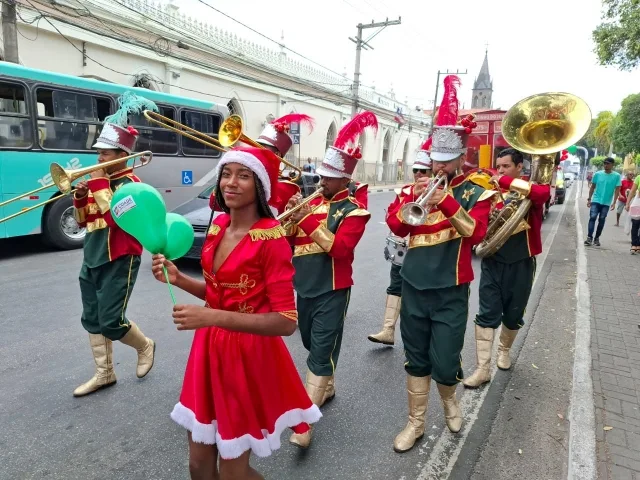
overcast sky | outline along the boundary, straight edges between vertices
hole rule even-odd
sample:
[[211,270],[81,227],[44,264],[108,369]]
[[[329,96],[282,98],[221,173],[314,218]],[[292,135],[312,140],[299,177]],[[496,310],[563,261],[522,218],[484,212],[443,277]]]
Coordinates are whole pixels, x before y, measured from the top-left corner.
[[[547,91],[565,91],[578,95],[588,102],[594,116],[601,110],[617,111],[623,98],[640,90],[640,71],[627,73],[597,65],[591,33],[601,18],[601,0],[538,0],[532,3],[513,0],[456,1],[412,0],[239,0],[235,1],[203,0],[218,9],[273,39],[279,40],[283,30],[286,46],[338,73],[346,71],[352,80],[355,60],[355,45],[348,38],[357,34],[356,24],[402,17],[401,25],[388,27],[371,41],[374,51],[363,51],[361,60],[362,82],[386,94],[392,84],[399,100],[407,98],[412,108],[419,105],[426,109],[432,108],[437,70],[468,70],[462,77],[460,100],[469,109],[473,82],[481,66],[488,42],[489,66],[494,85],[493,106],[505,110],[523,97]],[[270,42],[226,18],[196,0],[173,0],[183,12],[268,46]],[[365,40],[378,29],[366,29],[363,35]]]

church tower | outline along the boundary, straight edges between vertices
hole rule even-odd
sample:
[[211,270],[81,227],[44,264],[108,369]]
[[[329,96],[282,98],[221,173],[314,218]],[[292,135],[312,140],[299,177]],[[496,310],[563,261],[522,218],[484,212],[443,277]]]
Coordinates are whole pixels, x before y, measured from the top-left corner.
[[474,109],[484,108],[488,109],[492,108],[492,94],[493,90],[492,85],[492,80],[490,76],[488,64],[488,48],[485,52],[485,56],[479,75],[476,77],[472,91],[472,103],[471,108]]

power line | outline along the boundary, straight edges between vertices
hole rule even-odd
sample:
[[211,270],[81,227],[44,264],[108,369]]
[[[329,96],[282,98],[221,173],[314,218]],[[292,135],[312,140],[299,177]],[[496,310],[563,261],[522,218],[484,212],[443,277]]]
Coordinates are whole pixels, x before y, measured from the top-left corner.
[[[49,16],[40,11],[30,0],[26,0],[31,6],[35,10],[55,29],[58,34],[62,37],[75,49],[81,53],[87,58],[103,68],[118,74],[135,78],[136,75],[119,71],[111,67],[105,65],[91,57],[80,49],[67,37],[49,20]],[[333,96],[344,97],[342,94],[346,91],[336,92],[332,92],[325,96],[309,95],[308,93],[295,90],[279,85],[275,85],[249,77],[243,77],[237,74],[236,77],[272,86],[283,89],[295,94],[308,96],[308,98],[296,99],[296,101],[319,100],[326,100]],[[228,98],[220,95],[217,95],[172,84],[164,81],[157,77],[157,83],[208,96],[228,100]],[[253,103],[278,103],[274,100],[257,100],[243,99],[242,102]],[[134,43],[126,41],[122,39],[115,39],[121,42],[136,46]],[[199,64],[205,68],[216,71],[208,65]],[[68,23],[63,20],[55,17],[50,17],[64,23]],[[218,73],[222,73],[218,69]],[[180,57],[173,57],[180,59]],[[197,60],[191,59],[195,62]]]

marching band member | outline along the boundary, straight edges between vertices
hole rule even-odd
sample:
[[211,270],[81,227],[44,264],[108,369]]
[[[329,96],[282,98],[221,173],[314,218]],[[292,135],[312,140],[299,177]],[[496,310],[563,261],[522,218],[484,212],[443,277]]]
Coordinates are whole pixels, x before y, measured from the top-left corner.
[[[256,142],[260,144],[277,155],[281,158],[285,157],[292,146],[293,142],[289,134],[291,124],[294,123],[306,124],[312,133],[313,127],[314,119],[308,115],[302,114],[288,114],[274,120],[266,125],[258,138]],[[277,194],[273,195],[270,201],[270,205],[276,208],[279,214],[283,213],[286,206],[291,197],[301,191],[299,186],[295,183],[287,179],[280,178],[278,183]],[[215,211],[222,211],[216,204],[215,189],[210,196],[210,208]]]
[[523,318],[532,287],[536,268],[536,256],[542,252],[541,232],[544,205],[550,197],[550,186],[533,184],[519,178],[523,167],[523,154],[512,148],[502,150],[496,161],[498,175],[493,177],[491,181],[497,181],[502,190],[517,192],[530,199],[532,204],[527,217],[507,241],[494,255],[482,259],[479,292],[479,311],[475,320],[475,328],[477,367],[474,373],[462,382],[466,387],[476,388],[490,381],[490,365],[495,331],[502,324],[498,348],[497,367],[507,371],[511,365],[509,353],[518,331],[524,324]]
[[[172,314],[179,330],[195,330],[180,397],[171,415],[174,421],[188,430],[191,478],[264,478],[249,465],[251,452],[264,458],[280,447],[280,434],[288,427],[301,434],[322,416],[307,394],[287,348],[281,337],[295,333],[297,316],[295,305],[290,245],[268,202],[277,186],[280,160],[269,150],[251,147],[235,149],[224,154],[218,166],[217,201],[225,213],[217,217],[209,229],[202,254],[203,281],[186,276],[161,255],[154,255],[152,270],[157,280],[164,281],[163,265],[167,268],[170,282],[206,302],[204,306],[176,305]],[[220,477],[217,476],[217,459],[220,455]]]
[[[92,172],[90,180],[78,182],[73,198],[75,219],[86,231],[83,250],[83,262],[79,277],[83,310],[81,319],[82,325],[89,334],[89,339],[96,367],[96,373],[89,381],[76,388],[72,394],[78,398],[117,383],[113,363],[113,341],[119,341],[136,349],[138,353],[137,377],[142,378],[150,371],[154,363],[155,342],[144,335],[135,323],[129,321],[125,315],[127,306],[136,280],[141,260],[142,247],[138,241],[118,227],[111,216],[110,202],[115,190],[128,183],[141,181],[133,173],[133,169],[125,162]],[[93,146],[97,151],[99,164],[131,155],[139,133],[131,126],[127,126],[128,114],[138,113],[145,109],[157,111],[156,104],[126,91],[119,99],[120,108],[115,114],[105,118],[104,126],[97,141]]]
[[353,197],[366,208],[368,208],[368,184],[352,181],[348,187],[350,194]]
[[[446,423],[451,432],[458,432],[462,425],[461,411],[455,393],[457,383],[462,380],[461,358],[468,312],[469,283],[474,279],[471,262],[473,246],[481,241],[486,232],[493,191],[488,191],[466,180],[464,176],[455,174],[465,161],[467,140],[474,124],[465,119],[462,126],[456,126],[458,105],[456,88],[460,80],[455,76],[447,76],[444,81],[445,89],[437,123],[433,128],[432,142],[430,154],[434,175],[446,175],[449,181],[447,189],[436,189],[426,205],[432,209],[423,225],[413,227],[406,223],[402,210],[409,200],[406,196],[399,202],[396,209],[388,212],[387,223],[393,233],[402,237],[410,235],[409,247],[402,269],[401,334],[405,349],[409,414],[407,426],[394,439],[394,450],[401,453],[410,450],[418,439],[423,436],[431,379],[435,380],[443,404]],[[421,196],[432,179],[420,178],[414,189],[415,197]]]
[[[401,266],[393,263],[390,270],[390,282],[387,292],[385,312],[382,331],[374,335],[370,335],[366,338],[375,343],[381,343],[387,345],[394,345],[395,341],[395,326],[400,313],[402,278],[400,274]],[[417,182],[420,178],[432,176],[431,161],[428,150],[432,140],[428,139],[417,153],[413,168],[414,181]],[[395,210],[397,205],[401,202],[404,197],[409,196],[412,202],[415,198],[412,192],[413,184],[409,184],[397,190],[395,199],[388,208],[387,211]]]
[[[347,144],[355,141],[366,127],[372,127],[377,130],[377,119],[372,112],[362,112],[340,130],[333,147],[329,147],[317,172],[321,177],[322,196],[315,199],[293,214],[286,233],[293,239],[294,247],[293,265],[296,271],[294,284],[296,289],[300,331],[304,347],[310,352],[307,359],[306,389],[313,403],[320,406],[335,396],[334,374],[337,366],[346,315],[353,283],[352,268],[355,248],[362,237],[370,215],[363,205],[349,194],[348,186],[358,161],[361,157],[360,147],[346,149]],[[306,449],[311,443],[311,430],[305,433],[292,435],[290,442]],[[289,208],[295,206],[301,198],[296,195],[289,204]]]

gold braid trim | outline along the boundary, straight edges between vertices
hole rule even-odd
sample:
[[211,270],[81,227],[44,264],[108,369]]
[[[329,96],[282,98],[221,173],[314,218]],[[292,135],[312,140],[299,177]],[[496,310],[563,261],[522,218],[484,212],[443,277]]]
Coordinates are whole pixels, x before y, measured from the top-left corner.
[[108,228],[108,224],[106,222],[103,218],[97,218],[92,222],[87,222],[86,226],[87,232],[91,233],[91,232],[102,229]]
[[97,191],[93,193],[93,197],[101,212],[103,214],[107,213],[110,209],[110,203],[113,196],[113,193],[110,188],[106,188]]
[[333,245],[335,238],[334,234],[327,228],[321,224],[308,236],[326,252],[330,251]]
[[517,178],[512,181],[509,189],[518,193],[526,197],[528,197],[531,191],[531,187],[530,183],[521,179]]
[[461,207],[460,207],[453,216],[449,218],[450,222],[460,235],[464,237],[470,237],[473,233],[476,223],[474,219]]
[[280,225],[267,229],[258,229],[250,230],[249,234],[252,240],[252,241],[265,240],[269,240],[278,239],[287,235],[284,228]]
[[220,231],[221,229],[219,225],[211,225],[207,233],[207,235],[217,235]]
[[246,295],[248,293],[248,289],[256,287],[256,281],[249,278],[247,274],[241,274],[239,283],[226,283],[220,282],[220,286],[227,288],[238,289],[242,295]]
[[86,220],[86,206],[78,208],[74,208],[74,216],[75,220],[79,223],[84,223]]
[[288,319],[297,322],[298,318],[298,314],[297,310],[288,310],[290,311],[286,311],[276,312]]

